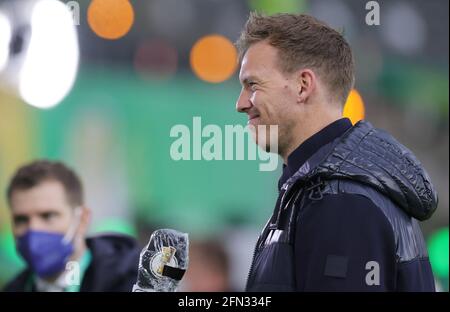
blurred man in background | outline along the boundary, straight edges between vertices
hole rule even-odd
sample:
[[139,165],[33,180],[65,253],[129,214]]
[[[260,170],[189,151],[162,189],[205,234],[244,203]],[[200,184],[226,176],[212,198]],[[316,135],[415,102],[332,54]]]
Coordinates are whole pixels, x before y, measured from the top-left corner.
[[84,204],[82,185],[76,173],[60,162],[42,160],[33,162],[18,169],[10,182],[7,192],[7,197],[11,212],[17,251],[26,262],[27,268],[16,277],[5,287],[5,291],[53,291],[57,292],[68,291],[131,291],[133,285],[136,280],[140,249],[133,238],[121,235],[108,235],[86,238],[90,216],[90,211]]
[[195,240],[190,243],[189,250],[189,267],[183,282],[183,291],[196,292],[219,292],[232,291],[232,288],[230,284],[230,269],[229,256],[224,247],[219,241],[209,240],[195,241]]
[[[259,238],[250,270],[247,286],[248,291],[435,291],[434,280],[423,236],[417,221],[429,219],[437,207],[437,195],[428,175],[414,154],[387,133],[373,127],[369,122],[361,121],[353,126],[348,118],[342,118],[343,106],[354,83],[354,67],[351,49],[341,34],[309,15],[280,14],[269,16],[251,14],[238,42],[241,58],[240,80],[243,87],[236,104],[237,110],[248,115],[250,126],[278,125],[278,152],[284,161],[283,173],[279,181],[279,196],[273,214]],[[268,150],[273,141],[266,145],[256,140],[262,149]]]

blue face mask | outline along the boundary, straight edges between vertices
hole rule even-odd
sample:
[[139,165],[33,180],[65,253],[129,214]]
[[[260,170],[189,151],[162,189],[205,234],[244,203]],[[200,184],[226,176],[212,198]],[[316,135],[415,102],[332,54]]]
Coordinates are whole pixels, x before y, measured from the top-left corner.
[[82,212],[80,207],[76,207],[74,213],[75,221],[69,228],[68,232],[65,234],[30,230],[18,238],[16,242],[18,251],[32,270],[41,278],[50,277],[63,271],[67,262],[74,251],[74,246],[73,242],[76,230],[79,224]]
[[58,274],[64,270],[66,263],[74,250],[73,242],[66,242],[64,234],[46,232],[30,230],[17,239],[17,249],[29,266],[39,277],[43,278]]

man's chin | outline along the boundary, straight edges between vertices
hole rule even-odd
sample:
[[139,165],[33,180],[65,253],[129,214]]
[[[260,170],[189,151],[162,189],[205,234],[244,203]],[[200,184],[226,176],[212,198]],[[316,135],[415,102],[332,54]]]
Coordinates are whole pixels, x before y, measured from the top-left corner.
[[277,143],[276,142],[272,148],[271,144],[270,139],[266,133],[267,137],[266,138],[263,134],[262,138],[257,135],[257,131],[252,131],[251,134],[252,134],[252,138],[255,143],[258,147],[264,151],[269,153],[273,152],[277,153],[278,149],[276,149],[277,145]]

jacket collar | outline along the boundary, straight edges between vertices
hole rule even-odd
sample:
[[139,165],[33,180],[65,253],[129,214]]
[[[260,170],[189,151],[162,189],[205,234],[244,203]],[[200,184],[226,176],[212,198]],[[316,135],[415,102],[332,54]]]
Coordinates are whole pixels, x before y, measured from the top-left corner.
[[278,183],[278,188],[280,189],[286,181],[300,169],[305,162],[323,146],[331,142],[343,134],[353,126],[348,118],[342,118],[335,121],[307,139],[288,156],[288,164],[283,166],[283,172]]

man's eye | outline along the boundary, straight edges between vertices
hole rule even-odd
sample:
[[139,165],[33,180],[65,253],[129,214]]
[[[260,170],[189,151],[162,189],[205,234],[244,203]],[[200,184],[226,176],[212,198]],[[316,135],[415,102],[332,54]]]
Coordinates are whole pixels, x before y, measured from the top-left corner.
[[56,217],[56,213],[52,212],[48,212],[50,213],[44,213],[41,215],[43,219],[48,221],[49,220],[50,220],[55,217]]
[[250,89],[254,90],[257,85],[257,83],[255,82],[249,82],[248,85]]
[[24,224],[28,222],[28,218],[25,216],[17,216],[15,217],[14,218],[14,222],[17,226],[18,225]]

